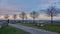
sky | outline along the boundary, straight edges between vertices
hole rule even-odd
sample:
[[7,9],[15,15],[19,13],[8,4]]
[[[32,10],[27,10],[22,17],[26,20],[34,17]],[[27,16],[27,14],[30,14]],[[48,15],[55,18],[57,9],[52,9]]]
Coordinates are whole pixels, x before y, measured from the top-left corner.
[[24,12],[29,13],[33,11],[36,11],[40,13],[44,13],[45,12],[40,10],[45,10],[49,7],[51,6],[55,6],[56,8],[60,8],[60,0],[0,0],[0,15],[8,14],[12,15],[10,14],[19,14],[24,11]]

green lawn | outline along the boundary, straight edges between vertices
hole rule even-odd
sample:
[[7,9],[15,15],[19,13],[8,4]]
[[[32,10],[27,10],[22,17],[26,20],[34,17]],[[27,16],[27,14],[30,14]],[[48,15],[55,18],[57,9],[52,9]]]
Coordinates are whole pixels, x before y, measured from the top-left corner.
[[42,29],[54,32],[60,33],[60,26],[53,26],[47,25],[42,27],[38,26],[36,26],[33,24],[23,24],[19,23],[22,25],[32,27],[40,29]]
[[31,34],[20,29],[14,28],[9,26],[5,26],[7,27],[0,28],[0,34]]

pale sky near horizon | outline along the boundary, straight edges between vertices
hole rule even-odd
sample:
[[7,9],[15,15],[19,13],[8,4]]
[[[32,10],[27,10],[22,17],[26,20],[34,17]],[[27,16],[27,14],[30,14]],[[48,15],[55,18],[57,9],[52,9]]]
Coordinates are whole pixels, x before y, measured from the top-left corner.
[[[23,11],[27,13],[29,13],[35,10],[36,11],[42,13],[44,13],[44,11],[40,11],[40,10],[44,10],[51,6],[51,5],[55,5],[56,7],[56,8],[60,8],[60,0],[0,0],[0,15],[9,14],[18,14]],[[57,4],[55,4],[55,3],[56,3]]]
[[[49,17],[45,14],[41,14],[43,15],[39,15],[36,19],[37,20],[51,20],[51,17]],[[54,16],[53,19],[56,20],[60,20],[60,16]],[[0,20],[4,20],[5,19],[4,16],[6,15],[2,15],[1,17],[0,15]],[[9,15],[9,19],[12,20],[14,20],[13,15]],[[33,18],[28,15],[27,16],[27,20],[32,20]],[[18,16],[20,15],[17,15],[16,20],[20,20],[22,19]],[[25,17],[25,19],[26,19],[26,18]]]

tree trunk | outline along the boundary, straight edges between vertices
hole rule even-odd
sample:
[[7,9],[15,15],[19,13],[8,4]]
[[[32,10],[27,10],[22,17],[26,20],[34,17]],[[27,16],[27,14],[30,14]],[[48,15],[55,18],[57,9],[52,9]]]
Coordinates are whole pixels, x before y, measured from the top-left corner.
[[24,23],[24,18],[22,18],[22,22]]
[[7,25],[8,27],[9,20],[8,18],[7,21]]
[[8,18],[8,22],[9,24],[9,20]]
[[51,26],[53,22],[53,17],[51,17]]
[[35,21],[35,18],[33,18],[33,25]]
[[15,18],[13,24],[17,23],[16,22]]
[[51,14],[51,26],[53,22],[53,14]]

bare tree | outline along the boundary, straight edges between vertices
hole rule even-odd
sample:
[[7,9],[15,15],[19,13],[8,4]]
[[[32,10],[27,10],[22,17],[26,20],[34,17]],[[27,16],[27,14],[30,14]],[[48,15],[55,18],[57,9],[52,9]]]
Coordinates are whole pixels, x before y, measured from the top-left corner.
[[7,25],[8,25],[9,21],[9,17],[7,13],[4,17],[6,20],[7,18],[7,23],[8,21]]
[[33,19],[33,23],[35,19],[36,18],[38,17],[38,13],[34,11],[30,13],[30,17],[34,18]]
[[56,8],[52,6],[53,7],[51,7],[47,9],[47,13],[46,14],[51,17],[51,25],[53,22],[53,17],[58,15],[58,12]]
[[25,24],[24,19],[26,18],[26,14],[27,13],[23,12],[18,16],[21,18],[22,18],[22,22],[24,22]]
[[17,15],[16,14],[13,15],[14,21],[15,22],[17,21],[15,20],[17,17]]

